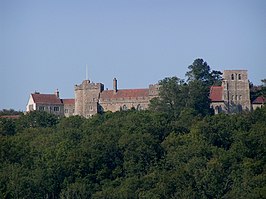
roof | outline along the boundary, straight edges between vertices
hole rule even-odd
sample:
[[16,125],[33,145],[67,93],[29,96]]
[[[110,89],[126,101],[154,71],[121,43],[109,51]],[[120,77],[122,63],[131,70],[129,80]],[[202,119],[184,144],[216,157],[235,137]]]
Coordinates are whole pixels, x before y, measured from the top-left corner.
[[117,90],[116,94],[114,91],[115,90],[105,90],[101,92],[100,97],[102,99],[110,99],[127,98],[131,98],[144,97],[148,97],[149,95],[149,89],[125,89],[121,90]]
[[13,119],[17,119],[21,116],[19,115],[3,115],[1,116],[0,117],[1,118]]
[[210,91],[210,98],[212,102],[219,102],[224,101],[222,95],[223,97],[223,87],[221,86],[211,86]]
[[253,104],[262,104],[266,103],[266,98],[262,96],[260,96],[256,98],[252,103]]
[[75,102],[75,99],[62,99],[63,104],[69,104],[69,105],[73,104],[74,106]]
[[62,104],[62,102],[60,98],[59,98],[54,94],[39,94],[33,93],[35,94],[31,94],[34,102],[36,103],[45,104]]

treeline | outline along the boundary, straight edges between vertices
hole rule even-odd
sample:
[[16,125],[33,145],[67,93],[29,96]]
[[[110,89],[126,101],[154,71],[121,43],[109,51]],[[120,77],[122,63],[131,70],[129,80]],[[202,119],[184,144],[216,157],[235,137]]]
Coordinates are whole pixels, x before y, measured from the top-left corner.
[[266,106],[253,112],[244,112],[240,114],[229,115],[223,114],[213,115],[208,97],[210,85],[220,84],[221,78],[219,71],[211,71],[209,66],[201,59],[196,59],[185,76],[189,79],[185,81],[177,77],[166,78],[160,82],[160,97],[152,100],[148,111],[130,110],[96,115],[89,119],[77,116],[66,118],[59,118],[44,112],[32,112],[21,116],[17,119],[0,118],[0,198],[47,198],[51,199],[60,198],[64,199],[111,198],[144,198],[148,199],[191,198],[266,198],[266,174],[265,169],[266,155]]
[[0,198],[168,198],[264,198],[266,194],[265,150],[266,144],[266,107],[253,112],[234,115],[227,115],[223,114],[203,117],[195,117],[188,112],[177,119],[170,118],[167,114],[155,112],[130,110],[125,112],[107,113],[87,119],[78,116],[58,119],[54,116],[41,112],[35,112],[22,116],[19,120],[1,119],[0,128]]

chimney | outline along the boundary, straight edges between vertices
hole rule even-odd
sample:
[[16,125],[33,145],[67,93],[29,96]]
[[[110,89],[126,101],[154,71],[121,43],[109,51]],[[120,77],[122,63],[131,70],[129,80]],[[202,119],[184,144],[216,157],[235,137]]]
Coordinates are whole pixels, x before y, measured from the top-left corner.
[[113,80],[113,86],[114,94],[118,93],[117,92],[117,79],[115,77]]
[[58,99],[59,97],[59,90],[57,88],[55,92],[54,94],[55,94]]

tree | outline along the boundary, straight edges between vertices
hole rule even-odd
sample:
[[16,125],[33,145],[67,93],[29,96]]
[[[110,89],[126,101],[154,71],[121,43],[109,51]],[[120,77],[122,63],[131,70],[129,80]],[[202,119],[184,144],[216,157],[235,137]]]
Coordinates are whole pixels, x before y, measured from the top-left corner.
[[173,117],[178,117],[183,107],[186,106],[186,98],[188,93],[186,91],[187,85],[183,82],[185,81],[177,77],[169,77],[164,79],[159,82],[160,86],[159,91],[159,98],[155,98],[151,100],[150,105],[150,109],[153,110],[166,113],[170,116]]
[[16,128],[15,121],[12,119],[4,118],[0,118],[0,135],[14,135],[16,132]]
[[208,85],[211,84],[211,80],[210,67],[203,59],[197,58],[199,59],[193,60],[195,61],[191,64],[193,65],[188,66],[189,71],[186,74],[188,82],[196,80],[207,83]]
[[211,69],[209,65],[202,59],[198,58],[197,60],[196,58],[192,64],[193,65],[188,66],[189,71],[186,73],[187,79],[188,82],[195,81],[195,80],[198,81],[202,82],[207,85],[209,86],[216,85],[221,85],[222,77],[221,78],[222,72],[214,70],[211,71]]
[[50,127],[55,126],[58,122],[58,118],[56,115],[48,113],[44,111],[33,111],[31,112],[30,112],[25,115],[23,115],[19,118],[18,123],[19,127],[22,128],[26,128],[33,127],[31,128],[42,127]]

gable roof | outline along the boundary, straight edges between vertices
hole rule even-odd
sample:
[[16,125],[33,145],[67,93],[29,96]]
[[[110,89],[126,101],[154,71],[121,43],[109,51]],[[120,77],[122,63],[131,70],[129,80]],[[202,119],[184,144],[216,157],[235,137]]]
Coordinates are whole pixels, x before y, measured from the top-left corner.
[[210,100],[213,102],[219,102],[224,101],[223,98],[223,87],[221,86],[211,86],[210,91]]
[[75,102],[75,99],[62,99],[62,103],[65,104],[71,105],[72,103],[74,106]]
[[45,94],[33,93],[35,94],[31,94],[34,102],[36,103],[45,104],[62,104],[62,102],[60,98],[59,98],[54,94]]
[[127,98],[131,98],[144,97],[148,97],[149,95],[149,89],[125,89],[121,90],[118,90],[115,94],[114,90],[105,90],[100,93],[100,99],[110,99]]
[[252,103],[253,104],[262,104],[266,103],[266,98],[262,96],[260,96],[256,98]]

